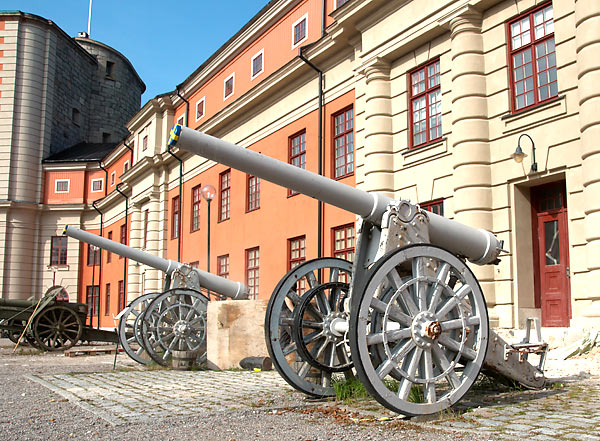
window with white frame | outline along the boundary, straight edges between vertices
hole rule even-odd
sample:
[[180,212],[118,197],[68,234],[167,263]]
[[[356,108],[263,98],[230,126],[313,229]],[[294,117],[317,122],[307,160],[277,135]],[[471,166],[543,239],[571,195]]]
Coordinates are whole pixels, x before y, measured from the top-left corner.
[[232,73],[230,76],[225,79],[224,84],[224,99],[226,99],[234,93],[234,89],[235,73]]
[[253,56],[251,60],[251,80],[252,80],[264,71],[264,49],[262,49],[262,50]]
[[123,169],[123,173],[126,173],[129,169],[129,165],[130,165],[128,160],[124,162]]
[[146,151],[148,147],[148,135],[145,135],[143,138],[142,143],[142,147],[143,151]]
[[110,179],[110,185],[113,186],[115,185],[116,179],[116,173],[114,170],[111,174]]
[[177,124],[182,126],[186,125],[184,124],[185,120],[185,115],[181,115],[177,120]]
[[336,9],[342,6],[350,1],[351,0],[334,0]]
[[205,114],[205,97],[202,97],[196,104],[196,121],[200,120]]
[[308,35],[308,14],[306,14],[303,16],[292,25],[292,49],[296,47],[306,40]]
[[103,179],[92,179],[91,182],[91,191],[94,192],[101,192],[103,189]]
[[68,179],[58,179],[56,180],[55,181],[55,193],[67,193],[69,192],[70,180]]

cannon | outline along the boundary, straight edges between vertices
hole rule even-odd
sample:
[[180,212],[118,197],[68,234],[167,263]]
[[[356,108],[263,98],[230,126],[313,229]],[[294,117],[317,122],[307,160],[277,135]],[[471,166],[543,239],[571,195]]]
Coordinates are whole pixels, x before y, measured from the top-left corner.
[[89,341],[117,342],[117,337],[114,332],[98,330],[85,325],[85,321],[87,314],[87,305],[81,303],[69,302],[64,299],[64,288],[60,286],[53,286],[38,300],[10,300],[0,299],[0,329],[7,331],[10,339],[16,344],[22,334],[29,344],[44,351],[54,351],[67,350],[82,340]]
[[334,258],[321,258],[308,261],[294,268],[279,281],[269,301],[265,321],[265,339],[274,365],[283,378],[296,389],[313,396],[333,395],[332,382],[341,377],[356,374],[367,390],[379,403],[396,412],[411,416],[431,414],[444,410],[459,401],[471,387],[483,368],[504,375],[534,389],[544,384],[543,365],[530,365],[524,352],[535,351],[534,345],[511,346],[490,329],[485,299],[481,287],[466,261],[479,265],[497,264],[504,244],[491,232],[473,228],[424,210],[406,200],[396,200],[381,194],[369,193],[177,124],[170,133],[169,144],[354,213],[358,216],[355,255],[352,263]]
[[206,312],[209,299],[201,290],[207,290],[218,295],[235,299],[247,299],[247,288],[241,283],[226,279],[192,267],[187,264],[161,258],[125,245],[68,225],[64,228],[63,234],[159,270],[165,273],[163,292],[145,294],[135,299],[118,315],[119,321],[118,329],[119,341],[126,353],[138,363],[147,364],[152,360],[161,365],[167,365],[171,361],[174,351],[195,351],[201,361],[206,355]]

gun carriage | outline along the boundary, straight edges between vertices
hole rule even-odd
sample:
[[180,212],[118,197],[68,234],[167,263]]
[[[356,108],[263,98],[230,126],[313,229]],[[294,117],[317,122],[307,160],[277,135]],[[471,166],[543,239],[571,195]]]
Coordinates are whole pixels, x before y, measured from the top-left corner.
[[130,302],[119,314],[118,334],[120,343],[128,355],[138,363],[147,364],[152,360],[161,365],[168,365],[173,356],[173,351],[193,351],[198,354],[199,361],[206,357],[206,313],[209,297],[204,292],[208,291],[217,295],[234,299],[247,299],[247,289],[243,284],[220,277],[192,267],[187,264],[161,258],[125,245],[82,230],[72,226],[65,226],[63,234],[159,270],[166,273],[162,292],[144,294]]
[[265,322],[265,337],[269,353],[277,370],[290,385],[311,396],[333,395],[332,378],[356,374],[372,396],[388,409],[408,415],[420,415],[438,412],[454,404],[466,394],[483,368],[509,377],[529,387],[540,387],[544,384],[543,361],[537,367],[529,364],[526,356],[510,352],[517,347],[509,345],[490,329],[485,299],[481,287],[466,261],[479,265],[496,264],[504,244],[491,232],[473,228],[424,210],[406,200],[396,200],[381,194],[369,193],[196,131],[177,125],[172,129],[169,144],[359,215],[354,263],[334,258],[313,259],[295,267],[280,280],[269,301]]

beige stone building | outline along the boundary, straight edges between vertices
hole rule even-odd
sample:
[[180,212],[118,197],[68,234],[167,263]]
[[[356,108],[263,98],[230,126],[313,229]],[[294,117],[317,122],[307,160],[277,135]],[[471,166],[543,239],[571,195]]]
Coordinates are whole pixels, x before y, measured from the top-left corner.
[[[596,0],[438,0],[426,2],[411,0],[274,0],[176,89],[147,102],[127,125],[131,135],[106,158],[108,196],[98,203],[103,219],[89,205],[83,210],[81,226],[117,240],[124,224],[128,244],[171,258],[194,263],[229,278],[256,285],[256,298],[266,299],[279,278],[298,260],[351,251],[350,242],[342,242],[354,234],[352,215],[328,206],[320,218],[315,203],[301,195],[292,197],[272,184],[260,183],[260,210],[247,204],[253,188],[249,176],[176,150],[182,164],[165,148],[169,129],[175,121],[291,163],[298,158],[293,148],[305,146],[305,167],[323,174],[366,190],[408,199],[469,225],[493,231],[504,241],[506,252],[499,265],[473,268],[485,292],[492,326],[517,327],[528,317],[541,317],[544,326],[597,327],[600,316],[600,85],[600,3]],[[84,259],[80,257],[78,299],[99,302],[99,318],[104,327],[118,306],[115,286],[119,283],[119,297],[133,298],[142,293],[160,289],[160,273],[133,262],[99,260],[105,266],[101,281]],[[210,182],[218,189],[210,221],[214,238],[207,263],[206,202],[195,199],[195,188]],[[319,79],[316,70],[323,72],[322,155],[319,162]],[[513,158],[518,145],[527,156],[519,163]],[[102,177],[102,170],[88,171],[85,179]],[[127,222],[124,198],[114,189],[118,182],[127,198]],[[46,184],[56,178],[47,170]],[[49,203],[58,212],[61,204]],[[79,244],[69,242],[69,251]]]

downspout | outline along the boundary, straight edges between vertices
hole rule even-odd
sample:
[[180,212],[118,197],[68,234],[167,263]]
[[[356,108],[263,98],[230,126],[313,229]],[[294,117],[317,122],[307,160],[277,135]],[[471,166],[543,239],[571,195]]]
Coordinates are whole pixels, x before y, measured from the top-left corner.
[[[100,257],[99,272],[99,295],[97,315],[97,329],[99,329],[100,319],[100,300],[102,288],[102,250],[103,249],[99,248]],[[103,213],[97,208],[96,203],[101,199],[98,199],[92,202],[92,207],[99,213],[100,217],[100,236],[103,237]],[[94,254],[94,265],[95,263],[95,252]],[[94,285],[94,281],[92,279],[92,286]],[[107,174],[108,172],[104,169]],[[106,185],[105,190],[106,192]]]
[[[322,140],[323,124],[322,118],[323,112],[323,72],[305,57],[302,52],[304,46],[299,48],[299,58],[307,64],[318,73],[318,153],[318,174],[323,176],[323,162],[322,158],[323,154],[323,138]],[[322,237],[323,215],[323,203],[318,200],[318,235],[317,240],[318,252],[317,257],[322,258]]]
[[326,23],[326,0],[322,0],[322,22],[321,37],[324,37],[325,35]]
[[[124,257],[124,266],[123,271],[124,275],[123,284],[124,291],[123,300],[123,305],[119,305],[121,309],[120,308],[119,312],[125,308],[127,304],[127,286],[126,282],[127,278],[127,259],[128,258]],[[127,228],[128,206],[128,197],[120,190],[120,186],[124,183],[120,182],[116,187],[116,191],[122,195],[125,199],[125,246],[127,243]]]

